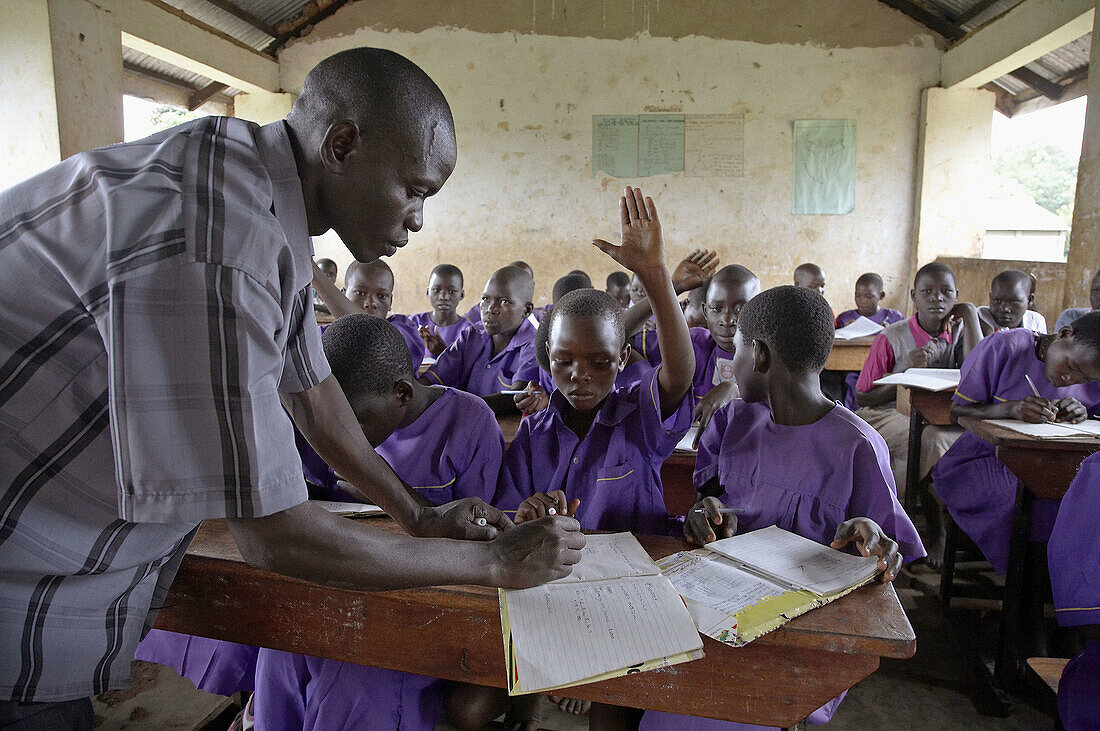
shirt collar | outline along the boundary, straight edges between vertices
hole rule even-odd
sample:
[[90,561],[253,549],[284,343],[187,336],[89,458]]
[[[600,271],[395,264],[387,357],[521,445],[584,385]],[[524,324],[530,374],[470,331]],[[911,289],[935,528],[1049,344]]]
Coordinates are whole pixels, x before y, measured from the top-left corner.
[[[613,427],[619,425],[631,414],[637,410],[638,405],[627,399],[622,398],[618,390],[613,390],[606,398],[601,406],[594,422]],[[564,395],[557,388],[551,395],[547,411],[548,420],[562,421],[562,410],[568,406],[568,402]]]
[[255,137],[266,170],[272,182],[274,199],[274,213],[292,245],[297,251],[299,243],[303,242],[310,258],[313,254],[313,246],[309,235],[302,186],[293,153],[288,126],[284,120],[280,120],[258,128]]
[[[924,330],[919,323],[918,319],[918,315],[914,314],[908,321],[909,327],[917,347],[921,347],[934,338]],[[950,330],[945,328],[944,330],[936,339],[948,342],[952,341]]]

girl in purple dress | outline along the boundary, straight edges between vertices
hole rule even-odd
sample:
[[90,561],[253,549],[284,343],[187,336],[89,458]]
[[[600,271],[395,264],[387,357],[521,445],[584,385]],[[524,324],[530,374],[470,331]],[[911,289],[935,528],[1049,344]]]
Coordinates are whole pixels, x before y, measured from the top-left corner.
[[1085,649],[1067,664],[1059,681],[1057,703],[1062,725],[1067,729],[1100,729],[1100,531],[1095,516],[1100,500],[1100,452],[1085,459],[1078,474],[1061,502],[1056,522],[1050,536],[1047,553],[1057,619],[1060,626],[1077,628],[1085,640]]
[[[1100,312],[1094,312],[1051,335],[1041,335],[1022,328],[994,333],[980,342],[963,364],[960,383],[952,400],[951,417],[1018,419],[1034,423],[1058,421],[1077,423],[1100,410],[1100,359]],[[1017,479],[996,456],[993,445],[966,431],[933,467],[932,474],[937,493],[960,528],[976,543],[998,573],[1005,574]],[[1033,511],[1031,540],[1046,542],[1057,510],[1057,501],[1037,500]],[[1040,394],[1035,397],[1028,377]]]
[[[763,292],[743,307],[735,340],[734,370],[742,395],[717,412],[702,436],[694,478],[699,496],[684,525],[686,539],[699,544],[773,525],[836,548],[853,546],[863,555],[878,555],[885,582],[895,579],[903,563],[926,555],[915,529],[897,499],[886,446],[880,435],[846,408],[824,397],[818,379],[832,348],[833,317],[826,301],[813,291],[785,285]],[[750,725],[646,711],[640,728],[704,730],[758,728]],[[844,695],[840,695],[809,716],[810,724],[827,723]],[[737,515],[719,513],[726,506],[737,508]]]

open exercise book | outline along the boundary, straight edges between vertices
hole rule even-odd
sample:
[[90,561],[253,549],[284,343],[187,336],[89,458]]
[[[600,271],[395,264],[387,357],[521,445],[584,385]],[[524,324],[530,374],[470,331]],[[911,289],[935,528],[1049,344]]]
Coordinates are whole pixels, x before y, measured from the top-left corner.
[[868,318],[860,315],[856,320],[843,327],[836,329],[834,333],[834,339],[839,340],[851,340],[875,335],[883,330],[883,326],[874,322]]
[[702,658],[702,640],[680,596],[631,533],[588,535],[582,558],[569,576],[537,587],[520,590],[499,590],[499,596],[509,695],[515,695],[548,690],[602,680]]
[[377,505],[361,503],[315,500],[309,501],[314,503],[334,514],[349,517],[366,517],[386,514],[384,510]]
[[704,548],[670,555],[657,563],[682,596],[700,632],[716,640],[735,646],[742,646],[798,616],[834,600],[873,579],[878,572],[878,558],[855,556],[831,548],[774,526],[706,544]]
[[910,368],[901,373],[893,373],[878,379],[874,381],[874,385],[896,385],[936,392],[957,388],[959,384],[961,369]]
[[675,452],[698,453],[693,445],[700,428],[699,424],[693,424],[685,435],[680,440],[674,449]]
[[1019,433],[1035,437],[1054,439],[1075,439],[1100,438],[1100,421],[1090,419],[1074,424],[1060,422],[1054,423],[1031,423],[1010,419],[989,419],[988,423],[997,425]]

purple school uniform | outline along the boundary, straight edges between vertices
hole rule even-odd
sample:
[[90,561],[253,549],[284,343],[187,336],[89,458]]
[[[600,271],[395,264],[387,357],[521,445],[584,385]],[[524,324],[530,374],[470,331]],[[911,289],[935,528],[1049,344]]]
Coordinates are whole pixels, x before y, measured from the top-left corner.
[[[627,388],[641,381],[653,367],[643,360],[631,362],[616,375],[614,389]],[[550,373],[542,369],[536,361],[532,361],[529,365],[516,374],[519,381],[535,381],[548,394],[555,392],[556,386]]]
[[472,324],[481,323],[481,318],[480,305],[475,305],[465,313],[464,318]]
[[627,531],[668,535],[670,525],[663,498],[660,468],[691,424],[692,406],[689,393],[667,419],[661,418],[657,379],[660,369],[652,368],[639,383],[625,389],[615,389],[604,401],[587,435],[582,440],[564,424],[561,412],[568,404],[561,392],[554,392],[546,409],[524,419],[505,456],[501,479],[522,498],[541,492],[563,489],[568,499],[579,498],[581,502],[576,516],[583,529]]
[[[775,525],[820,543],[829,544],[841,522],[853,517],[868,517],[877,522],[886,534],[895,539],[906,562],[927,555],[915,528],[897,500],[887,446],[878,433],[840,404],[814,424],[795,426],[774,424],[768,406],[736,399],[716,412],[701,439],[694,478],[697,489],[716,476],[723,489],[719,499],[728,506],[746,511],[737,517],[738,534]],[[646,711],[640,728],[648,731],[669,728],[709,731],[766,728],[759,726]],[[828,722],[846,694],[842,694],[810,714],[809,723],[817,726]]]
[[662,360],[660,348],[656,330],[647,323],[647,327],[637,332],[631,339],[632,348],[642,356],[650,366],[655,367],[661,364]]
[[466,329],[458,337],[439,357],[436,363],[425,372],[425,377],[435,383],[453,387],[481,396],[491,395],[510,388],[518,379],[517,374],[534,360],[534,348],[533,343],[536,329],[526,318],[504,348],[494,356],[492,338],[480,323]]
[[693,396],[696,403],[719,383],[734,380],[732,367],[733,355],[719,347],[710,334],[708,328],[690,327],[690,336],[695,355],[696,368],[693,380]]
[[408,346],[413,363],[413,374],[418,372],[426,352],[423,341],[419,334],[419,329],[408,317],[398,314],[390,315],[387,319],[398,331]]
[[[432,729],[442,714],[443,681],[429,677],[261,648],[256,661],[256,694],[254,704],[257,729],[326,729],[343,728]],[[466,497],[477,497],[512,508],[519,500],[496,492],[504,444],[502,433],[490,408],[478,397],[448,387],[412,424],[397,430],[376,449],[404,482],[435,505]],[[349,499],[340,493],[334,499]]]
[[138,660],[152,662],[171,667],[201,690],[218,695],[230,696],[240,692],[254,691],[256,661],[259,648],[252,646],[156,629],[152,629],[138,646],[134,657]]
[[[1007,568],[1008,548],[1018,479],[997,459],[993,445],[966,431],[935,465],[931,473],[937,493],[958,525],[978,546],[997,572],[1003,575]],[[1029,375],[1042,397],[1052,400],[1068,397],[1076,397],[1093,415],[1100,406],[1100,383],[1061,387],[1052,386],[1044,376],[1044,365],[1035,355],[1036,334],[1023,328],[990,334],[979,343],[963,363],[960,382],[952,401],[961,405],[1022,400],[1033,393],[1024,375]],[[1057,501],[1039,499],[1034,502],[1031,541],[1046,541],[1058,509]]]
[[[464,317],[460,318],[457,322],[450,325],[442,326],[436,325],[431,318],[431,312],[424,312],[408,316],[408,321],[415,327],[425,327],[432,333],[439,336],[446,346],[450,346],[465,329],[471,327],[472,323]],[[429,355],[426,348],[425,355]]]
[[[1100,452],[1085,458],[1069,490],[1062,500],[1048,546],[1048,562],[1057,620],[1063,626],[1100,625],[1100,531],[1095,516],[1097,506],[1100,502]],[[1067,729],[1100,729],[1100,641],[1089,639],[1083,652],[1071,660],[1064,670],[1059,684],[1057,702],[1063,726]]]
[[[882,307],[872,316],[867,318],[874,322],[885,326],[905,319],[905,316],[899,311],[889,308]],[[835,325],[838,329],[847,325],[861,317],[860,313],[855,309],[845,311],[836,317]]]

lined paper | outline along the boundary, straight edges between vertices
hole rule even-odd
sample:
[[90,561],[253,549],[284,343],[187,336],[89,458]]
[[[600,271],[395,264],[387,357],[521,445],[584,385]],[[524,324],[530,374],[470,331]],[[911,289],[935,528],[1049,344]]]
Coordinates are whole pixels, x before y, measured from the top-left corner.
[[775,526],[762,529],[707,544],[707,548],[758,570],[768,577],[823,596],[836,593],[869,580],[877,574],[878,558],[855,556],[827,547]]
[[512,650],[522,692],[528,692],[582,682],[588,678],[648,661],[700,649],[702,641],[684,603],[666,577],[658,575],[582,583],[548,584],[521,590],[503,592],[513,639]]
[[836,329],[834,333],[834,339],[839,340],[849,340],[874,335],[884,330],[883,326],[863,316],[859,316],[856,320],[841,328]]
[[1008,419],[989,419],[987,423],[994,424],[1019,433],[1035,437],[1060,439],[1075,438],[1100,438],[1100,421],[1092,420],[1086,420],[1078,424],[1060,423],[1043,423],[1037,424]]
[[635,576],[658,575],[660,571],[635,536],[627,532],[609,534],[594,534],[586,535],[586,544],[582,551],[580,562],[574,565],[569,575],[551,582],[555,584],[581,582]]

